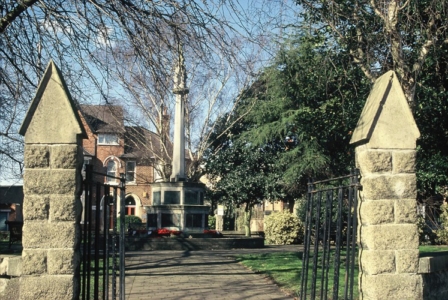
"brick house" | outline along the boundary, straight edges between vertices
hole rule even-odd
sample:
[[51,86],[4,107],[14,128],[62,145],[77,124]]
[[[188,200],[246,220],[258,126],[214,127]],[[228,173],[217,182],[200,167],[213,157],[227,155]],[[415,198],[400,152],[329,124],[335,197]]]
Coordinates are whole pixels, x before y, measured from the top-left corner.
[[136,215],[146,222],[146,213],[144,206],[151,205],[151,184],[159,177],[153,166],[161,150],[159,136],[145,128],[133,126],[124,126],[123,107],[112,105],[80,105],[80,112],[81,120],[89,138],[83,141],[84,164],[93,164],[94,171],[108,175],[112,177],[96,176],[95,180],[107,182],[112,185],[119,183],[114,177],[119,177],[120,172],[126,174],[126,194],[125,199],[126,215]]
[[23,221],[22,208],[23,200],[24,196],[23,191],[23,185],[15,185],[11,186],[0,186],[0,231],[8,231],[8,226],[4,221]]

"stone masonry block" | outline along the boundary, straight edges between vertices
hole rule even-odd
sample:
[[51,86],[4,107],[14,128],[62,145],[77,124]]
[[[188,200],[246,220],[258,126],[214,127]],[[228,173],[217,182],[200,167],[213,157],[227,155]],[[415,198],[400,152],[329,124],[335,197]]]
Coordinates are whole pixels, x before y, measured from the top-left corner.
[[47,250],[42,250],[24,249],[22,253],[22,275],[35,275],[46,274],[47,270]]
[[391,225],[374,225],[362,226],[360,229],[360,239],[363,249],[370,250],[413,250],[418,249],[419,239],[417,225],[411,224],[395,224]]
[[395,222],[398,223],[406,223],[415,224],[417,221],[417,204],[415,199],[405,199],[401,200],[396,200],[395,203]]
[[[359,160],[358,157],[363,154],[361,153],[370,150],[365,146],[367,145],[359,145],[359,146],[355,148],[355,167],[359,169],[361,169],[359,164]],[[362,175],[363,175],[362,171],[361,174]]]
[[397,272],[400,273],[417,273],[419,268],[419,251],[420,250],[417,249],[413,250],[400,250],[396,251],[396,256]]
[[49,197],[45,196],[35,195],[31,195],[27,194],[24,198],[23,205],[23,215],[26,220],[47,220],[49,215],[49,206],[50,204]]
[[[7,276],[12,276],[16,277],[21,276],[22,272],[22,257],[20,256],[14,256],[10,257],[3,257],[2,260],[0,258],[0,277]],[[1,290],[0,288],[0,292],[1,294]]]
[[82,209],[82,205],[80,199],[75,196],[68,196],[52,195],[48,198],[50,198],[50,218],[51,222],[58,221],[76,221],[81,213]]
[[75,144],[71,145],[56,145],[51,147],[50,150],[51,155],[50,156],[50,165],[52,169],[74,169],[77,167],[78,153],[78,146]]
[[73,249],[79,241],[79,225],[75,224],[75,222],[25,222],[23,229],[23,235],[22,242],[24,248],[39,248],[43,249],[58,248],[66,248]]
[[20,282],[20,300],[46,300],[50,299],[67,300],[77,299],[79,295],[77,295],[77,288],[79,285],[78,279],[73,275],[60,275],[56,276],[22,276]]
[[47,194],[75,195],[75,192],[77,188],[76,172],[75,169],[65,170],[29,170],[29,169],[25,171],[24,178],[24,191],[25,195],[30,194],[44,195]]
[[359,261],[364,274],[369,275],[373,275],[387,273],[391,274],[395,273],[396,268],[395,265],[395,251],[391,250],[385,251],[367,250],[363,250],[360,254]]
[[390,151],[369,150],[367,151],[362,151],[358,153],[356,157],[362,174],[365,175],[373,173],[377,173],[390,172],[392,171],[392,155]]
[[376,200],[374,201],[363,201],[360,205],[360,209],[359,213],[360,215],[360,219],[363,225],[375,225],[389,223],[394,223],[394,200]]
[[408,151],[394,151],[392,155],[393,167],[393,173],[415,173],[416,157],[416,151],[412,150]]
[[50,275],[65,274],[74,274],[76,270],[80,264],[80,260],[79,251],[76,252],[72,249],[66,250],[62,250],[56,249],[58,250],[48,250],[48,272]]
[[31,145],[27,144],[26,146],[25,144],[24,155],[24,160],[25,168],[48,168],[49,166],[49,148],[48,146],[38,145]]
[[392,199],[411,199],[416,197],[417,189],[416,182],[416,178],[415,174],[411,174],[401,175],[402,174],[393,176],[385,175],[363,177],[361,180],[362,187],[363,185],[362,198],[365,200]]
[[10,279],[2,278],[0,278],[0,295],[1,295],[6,292],[4,291],[7,289],[9,282],[10,284]]
[[366,275],[361,277],[360,295],[360,299],[373,299],[390,300],[405,299],[409,300],[414,299],[423,299],[423,285],[422,277],[416,274],[411,275],[405,274],[383,274],[379,275]]

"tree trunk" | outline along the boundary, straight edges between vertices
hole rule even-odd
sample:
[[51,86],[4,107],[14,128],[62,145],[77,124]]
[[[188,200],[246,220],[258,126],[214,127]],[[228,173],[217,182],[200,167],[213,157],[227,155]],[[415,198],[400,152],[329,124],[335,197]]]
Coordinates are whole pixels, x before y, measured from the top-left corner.
[[245,236],[250,237],[251,235],[250,223],[251,221],[251,209],[249,205],[247,203],[244,213],[244,222],[245,232]]

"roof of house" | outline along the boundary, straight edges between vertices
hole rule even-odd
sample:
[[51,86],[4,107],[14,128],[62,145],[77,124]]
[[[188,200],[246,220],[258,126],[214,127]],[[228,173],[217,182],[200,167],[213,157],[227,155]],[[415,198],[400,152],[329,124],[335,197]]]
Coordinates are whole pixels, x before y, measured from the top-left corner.
[[167,153],[172,153],[172,146],[171,142],[167,141],[165,148],[161,146],[161,140],[157,134],[142,127],[138,126],[126,126],[125,128],[126,132],[124,136],[125,138],[125,152],[120,158],[147,158],[145,159],[162,158],[160,157],[168,158]]
[[[125,147],[124,152],[120,157],[124,159],[159,159],[163,158],[169,161],[173,150],[173,145],[168,138],[164,148],[161,144],[161,140],[158,134],[140,126],[124,126],[123,107],[114,105],[80,105],[81,112],[90,128],[95,133],[123,133]],[[93,155],[84,149],[84,155],[93,156]],[[188,154],[185,159],[189,160]]]
[[80,105],[81,111],[86,121],[91,128],[93,132],[98,133],[124,133],[125,131],[123,112],[123,108],[121,106],[113,105]]

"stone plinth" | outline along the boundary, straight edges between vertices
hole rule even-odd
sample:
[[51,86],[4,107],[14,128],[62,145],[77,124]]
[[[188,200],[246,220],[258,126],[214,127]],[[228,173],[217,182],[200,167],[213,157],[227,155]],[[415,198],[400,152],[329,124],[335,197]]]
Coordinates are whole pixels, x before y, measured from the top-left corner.
[[[179,230],[185,232],[202,232],[207,227],[208,221],[209,206],[204,204],[204,194],[205,186],[201,183],[181,182],[163,182],[151,184],[152,188],[152,193],[153,205],[145,207],[147,214],[148,229],[152,230],[159,228],[165,228],[173,230]],[[167,226],[163,220],[167,217],[172,217],[174,224]]]

